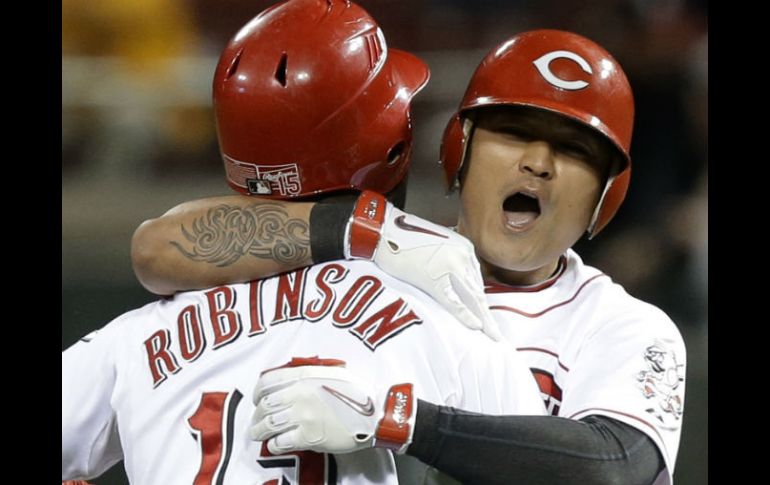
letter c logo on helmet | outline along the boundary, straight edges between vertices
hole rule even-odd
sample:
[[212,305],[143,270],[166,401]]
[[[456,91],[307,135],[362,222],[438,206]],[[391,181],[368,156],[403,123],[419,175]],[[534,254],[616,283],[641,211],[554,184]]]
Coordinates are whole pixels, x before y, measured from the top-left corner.
[[579,80],[570,81],[562,79],[555,75],[550,69],[550,64],[553,60],[561,58],[569,59],[577,63],[583,71],[589,74],[593,74],[593,71],[589,63],[583,58],[577,54],[569,51],[561,50],[547,53],[534,61],[533,62],[539,72],[547,82],[557,87],[568,90],[577,90],[585,88],[589,83],[585,81]]

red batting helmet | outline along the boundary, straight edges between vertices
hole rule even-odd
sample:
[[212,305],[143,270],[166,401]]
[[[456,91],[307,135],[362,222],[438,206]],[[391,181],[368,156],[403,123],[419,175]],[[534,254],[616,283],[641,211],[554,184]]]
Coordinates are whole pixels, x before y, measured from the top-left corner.
[[229,42],[219,60],[213,83],[213,97],[219,143],[230,186],[238,192],[276,198],[297,197],[344,189],[368,189],[384,193],[394,188],[406,175],[410,161],[412,137],[410,113],[411,98],[426,84],[429,74],[426,64],[413,55],[387,47],[383,34],[374,19],[358,5],[345,0],[291,0],[269,8],[250,21]]
[[473,75],[459,109],[445,129],[440,157],[450,189],[459,187],[458,178],[472,128],[472,121],[466,116],[469,111],[480,107],[506,105],[528,106],[552,111],[569,117],[601,133],[620,153],[622,162],[612,170],[588,228],[589,237],[596,235],[614,216],[625,196],[630,179],[631,163],[629,152],[633,126],[634,104],[631,88],[624,72],[615,59],[602,47],[590,40],[576,34],[554,30],[537,30],[516,35],[497,46],[483,60]]

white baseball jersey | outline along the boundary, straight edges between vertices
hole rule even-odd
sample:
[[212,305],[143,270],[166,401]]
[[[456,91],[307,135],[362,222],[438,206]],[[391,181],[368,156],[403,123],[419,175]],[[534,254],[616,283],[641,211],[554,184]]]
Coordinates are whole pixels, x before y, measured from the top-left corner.
[[393,455],[381,448],[335,457],[306,452],[271,457],[260,444],[247,436],[254,407],[250,396],[261,371],[284,364],[294,357],[338,358],[347,362],[348,368],[369,379],[384,393],[391,384],[412,381],[418,398],[484,413],[544,415],[545,410],[534,378],[507,342],[494,343],[480,332],[468,330],[423,293],[383,273],[368,261],[324,264],[261,281],[183,293],[126,313],[62,353],[62,480],[96,477],[122,458],[130,482],[145,485],[260,484],[311,484],[336,476],[338,483],[397,483]]
[[512,341],[534,374],[550,414],[578,420],[588,415],[604,415],[626,423],[650,436],[660,450],[669,471],[673,473],[680,437],[684,399],[686,354],[683,340],[675,324],[658,308],[633,297],[598,269],[585,265],[574,250],[568,250],[557,273],[546,282],[530,287],[511,287],[490,284],[486,288],[488,303],[504,335]]

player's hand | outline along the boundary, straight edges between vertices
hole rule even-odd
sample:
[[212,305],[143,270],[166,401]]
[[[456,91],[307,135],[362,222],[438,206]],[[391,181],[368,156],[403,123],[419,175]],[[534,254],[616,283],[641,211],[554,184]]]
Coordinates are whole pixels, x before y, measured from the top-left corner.
[[385,272],[426,292],[469,328],[482,331],[496,341],[501,339],[499,328],[488,307],[484,293],[484,285],[473,244],[467,239],[448,228],[438,225],[402,211],[391,204],[381,195],[365,190],[358,200],[348,229],[349,253],[352,258],[371,259]]
[[323,453],[346,453],[373,447],[383,447],[399,452],[405,451],[412,438],[417,401],[413,396],[411,384],[393,385],[380,399],[368,384],[344,367],[344,361],[312,358],[294,360],[286,366],[263,372],[253,393],[253,401],[256,406],[249,435],[254,440],[267,442],[268,450],[275,455],[297,450],[308,450]]

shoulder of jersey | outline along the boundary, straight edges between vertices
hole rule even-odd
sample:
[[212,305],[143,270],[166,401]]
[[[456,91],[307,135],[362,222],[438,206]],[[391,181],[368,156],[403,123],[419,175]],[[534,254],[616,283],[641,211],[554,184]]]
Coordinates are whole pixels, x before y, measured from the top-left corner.
[[648,329],[657,331],[664,330],[678,332],[676,326],[669,316],[661,309],[653,304],[639,299],[628,293],[622,285],[613,281],[610,276],[591,266],[585,265],[575,251],[570,250],[568,256],[570,263],[576,265],[580,280],[584,282],[591,278],[596,278],[591,282],[589,295],[586,295],[591,305],[600,310],[600,319],[606,322],[625,322],[630,323],[636,321],[643,322]]

